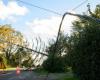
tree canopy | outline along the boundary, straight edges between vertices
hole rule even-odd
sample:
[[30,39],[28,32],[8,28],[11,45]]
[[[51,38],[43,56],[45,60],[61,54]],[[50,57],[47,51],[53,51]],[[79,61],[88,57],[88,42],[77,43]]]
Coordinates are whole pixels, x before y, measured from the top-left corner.
[[[3,59],[2,62],[4,60],[7,65],[14,66],[24,63],[22,62],[28,58],[26,57],[29,57],[30,56],[32,52],[27,49],[26,49],[22,47],[21,46],[27,46],[24,40],[25,40],[22,34],[14,29],[9,25],[0,25],[0,51]],[[30,58],[31,60],[33,59],[31,58]],[[19,44],[20,46],[18,46]]]

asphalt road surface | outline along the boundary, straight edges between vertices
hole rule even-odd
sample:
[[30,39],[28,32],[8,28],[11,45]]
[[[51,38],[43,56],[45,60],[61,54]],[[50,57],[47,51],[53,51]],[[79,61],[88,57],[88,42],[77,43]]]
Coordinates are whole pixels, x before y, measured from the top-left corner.
[[8,71],[10,72],[6,72],[6,74],[0,74],[0,80],[58,80],[59,78],[60,77],[66,74],[52,74],[52,73],[48,75],[48,78],[47,75],[39,75],[33,71],[20,71],[22,72],[18,75],[17,76],[16,71]]
[[38,79],[34,79],[36,78],[36,74],[32,71],[20,71],[22,72],[18,75],[17,76],[16,71],[10,71],[8,72],[4,73],[6,74],[0,74],[0,80],[36,80]]

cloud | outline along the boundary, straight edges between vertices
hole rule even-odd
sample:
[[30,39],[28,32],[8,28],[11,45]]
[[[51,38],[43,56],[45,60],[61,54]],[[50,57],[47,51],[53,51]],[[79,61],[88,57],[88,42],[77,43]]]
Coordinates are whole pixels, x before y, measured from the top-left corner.
[[25,15],[28,11],[28,9],[27,8],[23,6],[19,6],[15,1],[9,1],[7,5],[4,4],[3,1],[0,1],[0,19],[2,20],[9,19],[10,17],[11,21],[13,17],[11,16],[21,16]]
[[35,34],[41,34],[42,35],[43,34],[51,36],[56,34],[59,24],[57,23],[61,23],[58,21],[60,21],[60,17],[50,17],[52,18],[44,19],[36,19],[31,22],[28,22],[27,24],[30,29],[31,27],[32,32]]
[[[53,16],[55,17],[52,17],[44,19],[40,19],[39,18],[37,19],[32,20],[34,21],[28,22],[26,23],[28,28],[30,28],[30,31],[29,32],[33,33],[35,37],[36,36],[40,36],[42,39],[46,40],[47,39],[51,39],[55,37],[56,36],[57,36],[58,29],[61,21],[61,17],[57,16]],[[65,32],[66,34],[70,34],[70,32],[72,29],[71,30],[72,23],[76,18],[76,17],[68,15],[67,14],[63,22],[61,30]]]

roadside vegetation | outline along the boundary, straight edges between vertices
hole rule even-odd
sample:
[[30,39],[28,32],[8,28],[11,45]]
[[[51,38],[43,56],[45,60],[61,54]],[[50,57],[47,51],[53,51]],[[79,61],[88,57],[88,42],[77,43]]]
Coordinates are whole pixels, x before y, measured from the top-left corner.
[[[60,33],[60,37],[58,39],[58,43],[55,43],[57,42],[53,40],[50,44],[48,48],[47,47],[47,52],[49,55],[47,59],[48,60],[45,60],[43,64],[43,68],[49,72],[54,72],[52,73],[61,72],[66,72],[66,69],[68,69],[68,67],[72,67],[73,74],[81,80],[99,80],[100,78],[100,68],[99,70],[100,64],[99,65],[100,58],[100,54],[99,56],[100,51],[99,47],[100,47],[100,22],[98,22],[95,20],[94,19],[99,19],[100,21],[100,11],[100,5],[97,5],[95,10],[93,11],[92,12],[89,8],[89,13],[90,14],[86,15],[93,18],[95,18],[93,19],[83,18],[82,17],[77,19],[74,23],[73,21],[73,31],[71,35],[69,36],[65,34],[62,32]],[[74,78],[69,78],[69,80],[72,79]],[[63,80],[67,80],[66,78]],[[65,53],[65,55],[62,54]],[[56,48],[55,46],[56,44]]]

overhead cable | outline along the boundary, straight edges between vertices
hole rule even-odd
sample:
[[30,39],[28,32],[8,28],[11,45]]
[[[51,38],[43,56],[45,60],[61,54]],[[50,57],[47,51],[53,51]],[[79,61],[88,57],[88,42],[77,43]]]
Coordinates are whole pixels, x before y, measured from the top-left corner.
[[74,8],[71,10],[75,10],[87,2],[89,0],[86,0],[84,1],[78,5]]
[[31,3],[26,2],[21,0],[15,0],[17,1],[25,4],[31,6],[41,9],[45,11],[50,12],[61,16],[63,15],[55,11],[45,8],[35,5]]
[[[25,4],[31,6],[41,9],[45,11],[50,12],[61,16],[63,15],[55,11],[45,8],[35,5],[31,3],[26,2],[21,0],[15,0],[17,1]],[[75,10],[87,2],[89,0],[86,0],[84,1],[78,5],[74,8],[71,10]]]

